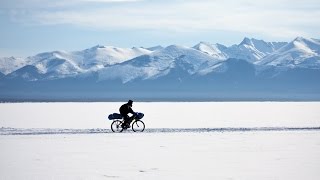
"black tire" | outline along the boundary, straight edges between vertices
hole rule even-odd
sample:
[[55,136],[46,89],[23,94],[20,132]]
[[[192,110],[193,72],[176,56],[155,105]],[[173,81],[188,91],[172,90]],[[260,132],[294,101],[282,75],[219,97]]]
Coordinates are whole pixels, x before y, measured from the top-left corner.
[[122,122],[123,121],[117,120],[116,120],[112,122],[111,126],[111,130],[114,132],[122,132],[123,130],[122,126],[121,128]]
[[136,121],[132,123],[132,130],[135,132],[143,132],[145,128],[145,126],[144,122],[140,120],[136,120]]

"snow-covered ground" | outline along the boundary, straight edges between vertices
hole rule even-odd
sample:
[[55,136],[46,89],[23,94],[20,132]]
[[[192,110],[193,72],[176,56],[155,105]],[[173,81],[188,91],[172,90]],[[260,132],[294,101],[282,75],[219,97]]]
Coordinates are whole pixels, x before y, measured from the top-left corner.
[[118,108],[122,103],[113,103],[18,103],[0,104],[0,136],[0,179],[25,179],[128,179],[200,179],[275,180],[318,180],[320,176],[320,102],[228,102],[170,103],[166,102],[148,103],[134,103],[134,110],[145,112],[146,133],[112,133],[109,129],[111,122],[105,118],[110,113],[117,112]]
[[228,180],[232,179],[243,180],[305,180],[318,180],[320,176],[320,131],[292,132],[277,132],[230,132],[224,133],[220,132],[200,133],[143,133],[135,134],[131,133],[113,134],[47,135],[0,136],[0,145],[1,149],[0,158],[0,179],[6,180],[19,179],[27,180],[42,179],[66,179],[70,180],[93,179],[126,179],[130,180],[137,179],[215,179]]

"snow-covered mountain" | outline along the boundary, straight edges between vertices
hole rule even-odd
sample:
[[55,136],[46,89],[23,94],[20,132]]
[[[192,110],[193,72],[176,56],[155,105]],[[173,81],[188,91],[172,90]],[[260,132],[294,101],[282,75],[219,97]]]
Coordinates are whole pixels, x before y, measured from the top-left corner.
[[[119,63],[123,62],[141,55],[148,54],[152,52],[152,51],[142,48],[121,48],[109,46],[99,46],[99,45],[91,48],[80,51],[70,52],[61,51],[57,51],[42,53],[29,57],[25,59],[19,59],[24,64],[18,64],[20,66],[15,69],[9,67],[5,74],[10,74],[11,77],[22,77],[27,80],[48,79],[56,79],[68,77],[73,76],[90,71],[96,71],[102,68]],[[19,61],[15,59],[15,61],[8,59],[6,63],[10,62],[15,64]],[[32,73],[28,71],[32,68]],[[13,71],[18,70],[15,72]]]
[[212,44],[204,42],[200,42],[200,43],[194,46],[194,48],[198,50],[208,54],[218,59],[225,60],[229,58],[242,59],[246,60],[251,63],[258,63],[261,59],[265,57],[287,44],[286,42],[266,42],[262,40],[258,40],[253,38],[249,39],[250,38],[244,38],[242,42],[240,44],[236,44],[229,47],[219,44]]
[[89,49],[72,53],[77,57],[73,59],[81,68],[86,69],[97,68],[101,68],[119,63],[126,61],[139,56],[142,55],[151,53],[153,51],[151,51],[147,49],[134,47],[132,48],[122,48],[110,46],[102,46],[98,45]]
[[[161,92],[174,92],[176,96],[180,93],[192,93],[196,94],[202,92],[208,95],[212,92],[229,93],[235,95],[242,92],[246,97],[257,92],[287,93],[287,89],[303,95],[312,93],[320,96],[320,47],[320,40],[299,37],[290,42],[267,42],[260,40],[246,38],[239,44],[228,47],[220,44],[214,44],[202,42],[192,47],[173,45],[166,47],[157,46],[149,48],[122,48],[110,46],[96,46],[80,51],[69,52],[61,51],[55,51],[42,53],[26,58],[0,58],[0,99],[4,96],[18,97],[26,92],[23,90],[28,90],[32,93],[36,92],[45,93],[49,90],[57,95],[69,92],[73,96],[76,91],[79,97],[97,92],[102,93],[94,97],[113,97],[117,95],[122,98],[122,93],[138,93],[137,97],[146,97],[145,93],[153,97],[153,92],[158,91],[160,97],[167,96]],[[37,97],[36,93],[31,97]]]
[[204,75],[216,68],[220,61],[220,60],[196,50],[192,48],[174,45],[171,45],[161,50],[153,52],[153,53],[135,58],[126,62],[118,64],[114,66],[107,67],[99,71],[99,80],[114,79],[121,79],[122,82],[125,83],[138,78],[145,79],[153,79],[164,76],[175,70],[179,69],[181,75],[182,74],[187,73],[191,75],[196,73]]
[[224,60],[228,59],[228,55],[225,52],[227,48],[226,46],[219,44],[211,44],[207,42],[200,42],[200,43],[194,46],[193,48],[200,51],[205,53],[211,56],[212,56],[217,59]]
[[137,78],[144,79],[150,79],[164,76],[173,71],[179,71],[192,75],[197,74],[203,76],[212,72],[223,70],[223,62],[230,58],[237,59],[242,59],[258,66],[284,66],[290,68],[294,67],[319,68],[320,64],[320,58],[319,53],[320,45],[319,40],[299,37],[289,43],[281,42],[266,42],[262,40],[245,38],[240,44],[227,47],[220,44],[213,44],[202,42],[191,48],[177,45],[172,45],[165,48],[158,46],[147,48],[122,48],[110,46],[102,46],[98,45],[88,49],[73,52],[57,51],[41,53],[24,59],[11,57],[0,59],[0,72],[12,78],[19,77],[24,79],[33,81],[41,79],[58,79],[96,72],[99,74],[99,80],[114,79],[121,79],[122,82],[128,82]]
[[320,69],[320,40],[314,39],[310,39],[299,37],[298,37],[286,45],[275,51],[261,60],[258,64],[261,65],[268,65],[282,67],[292,68],[296,67],[313,68]]
[[252,63],[256,63],[260,61],[260,60],[286,44],[288,43],[283,42],[266,42],[262,40],[261,40],[245,38],[244,39],[239,45],[234,45],[226,49],[225,52],[228,56],[229,58],[244,59]]
[[0,58],[0,72],[6,75],[18,69],[23,67],[24,66],[29,64],[32,63],[32,62],[27,59],[22,58],[18,57],[2,57],[4,58]]

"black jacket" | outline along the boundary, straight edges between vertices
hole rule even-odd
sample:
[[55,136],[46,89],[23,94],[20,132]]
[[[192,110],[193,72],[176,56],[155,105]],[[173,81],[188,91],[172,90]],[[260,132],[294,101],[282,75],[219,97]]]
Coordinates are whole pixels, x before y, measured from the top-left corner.
[[119,110],[121,115],[123,116],[127,116],[129,113],[134,114],[134,112],[128,103],[127,103],[125,104],[124,104],[121,106]]

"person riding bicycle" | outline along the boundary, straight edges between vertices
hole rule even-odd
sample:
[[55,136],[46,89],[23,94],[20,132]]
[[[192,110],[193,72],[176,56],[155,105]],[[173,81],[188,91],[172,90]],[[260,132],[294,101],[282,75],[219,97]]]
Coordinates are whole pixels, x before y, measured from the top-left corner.
[[121,115],[123,116],[124,122],[122,125],[122,128],[127,129],[125,128],[129,128],[130,124],[131,121],[133,116],[129,117],[128,114],[130,113],[134,115],[136,113],[132,110],[132,106],[133,102],[132,100],[129,100],[128,103],[122,105],[119,109]]

